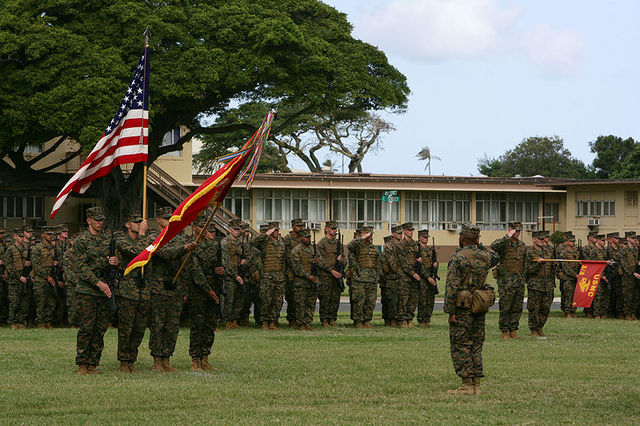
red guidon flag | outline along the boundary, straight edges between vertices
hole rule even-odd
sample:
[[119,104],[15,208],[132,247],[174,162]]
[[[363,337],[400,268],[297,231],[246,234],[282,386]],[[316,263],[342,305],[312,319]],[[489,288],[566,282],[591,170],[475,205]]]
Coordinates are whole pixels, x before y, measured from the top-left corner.
[[56,198],[50,217],[53,219],[60,208],[70,193],[74,192],[84,194],[94,180],[110,173],[113,168],[122,164],[148,161],[149,92],[148,88],[149,68],[149,48],[145,47],[143,53],[130,84],[115,116],[94,148],[80,167],[59,193]]
[[606,261],[602,261],[582,260],[580,271],[578,275],[577,282],[573,298],[573,307],[590,307],[596,294],[597,289],[604,269],[608,262]]
[[[227,193],[236,179],[241,179],[247,171],[240,175],[244,165],[250,159],[248,168],[255,167],[251,174],[253,176],[263,149],[263,144],[268,136],[271,123],[275,117],[275,112],[271,111],[267,116],[260,127],[243,147],[240,151],[224,157],[228,162],[211,176],[176,208],[169,220],[169,224],[164,228],[153,243],[131,261],[125,270],[125,275],[137,267],[141,267],[150,261],[154,253],[166,244],[199,216],[200,213],[212,204],[217,205],[221,204]],[[246,186],[249,187],[251,180],[249,179]]]

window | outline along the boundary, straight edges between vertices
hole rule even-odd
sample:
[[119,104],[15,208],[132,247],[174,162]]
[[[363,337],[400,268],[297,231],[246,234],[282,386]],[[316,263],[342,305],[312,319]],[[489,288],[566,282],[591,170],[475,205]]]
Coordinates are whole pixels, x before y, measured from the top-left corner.
[[27,144],[25,147],[24,153],[27,154],[39,154],[43,152],[43,145],[41,144]]
[[332,217],[338,224],[340,228],[356,229],[363,226],[371,226],[375,229],[382,229],[383,222],[393,222],[398,220],[399,214],[399,203],[394,203],[382,202],[383,191],[334,191],[332,194]]
[[415,226],[419,228],[436,229],[446,229],[446,223],[470,222],[470,194],[462,192],[460,193],[446,192],[407,192],[405,200],[405,220],[413,222]]
[[223,202],[224,207],[232,212],[236,216],[245,221],[251,221],[251,200],[249,191],[242,189],[236,189],[234,188],[229,191]]
[[597,192],[595,193],[580,193],[577,197],[581,198],[576,201],[576,217],[595,216],[615,216],[615,200],[605,200],[605,194],[602,192]]
[[628,207],[637,207],[638,205],[638,192],[636,191],[625,191],[625,206]]
[[[164,134],[160,147],[164,147],[174,145],[177,143],[180,138],[180,132],[181,134],[180,128],[176,128]],[[179,150],[173,151],[163,155],[163,157],[182,157],[182,149]]]
[[5,217],[10,218],[19,218],[42,219],[44,214],[43,209],[43,198],[38,196],[30,196],[26,197],[16,196],[6,196],[2,198],[2,203],[5,208]]
[[519,221],[525,223],[537,223],[539,216],[539,208],[540,202],[538,194],[531,194],[489,193],[477,193],[476,198],[476,221],[481,229],[492,230],[505,230],[508,222],[515,221]]
[[276,221],[280,222],[280,226],[287,229],[290,227],[290,221],[295,218],[300,218],[306,222],[321,222],[326,221],[326,206],[327,192],[320,190],[298,190],[279,189],[275,190],[256,190],[256,204],[257,212],[256,217],[259,224],[271,221]]
[[[544,215],[545,217],[544,221],[549,223],[553,222],[555,217],[555,222],[559,222],[559,204],[557,203],[546,203],[544,206]],[[550,217],[553,216],[554,218]]]

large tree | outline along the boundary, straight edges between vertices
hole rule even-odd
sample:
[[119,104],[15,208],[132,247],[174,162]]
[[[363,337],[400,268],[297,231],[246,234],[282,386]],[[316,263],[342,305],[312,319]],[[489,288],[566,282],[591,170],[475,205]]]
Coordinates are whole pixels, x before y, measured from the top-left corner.
[[541,175],[547,177],[586,178],[591,174],[583,162],[573,157],[570,151],[564,147],[564,141],[556,135],[551,137],[530,137],[525,139],[512,150],[508,150],[501,156],[493,159],[486,157],[479,160],[478,169],[482,174],[493,177],[506,177],[518,175],[525,176]]
[[602,179],[639,177],[638,172],[637,161],[638,153],[633,154],[635,158],[629,159],[633,152],[638,150],[638,143],[632,138],[624,139],[620,137],[612,135],[600,136],[594,141],[589,143],[591,150],[596,156],[591,164],[597,177]]
[[[79,142],[85,153],[97,141],[120,101],[142,49],[142,31],[148,27],[151,33],[150,90],[151,108],[149,148],[150,161],[165,153],[178,149],[195,134],[222,135],[240,129],[251,131],[259,125],[259,120],[243,121],[202,127],[202,117],[223,115],[233,106],[266,101],[279,105],[279,116],[273,130],[274,135],[306,115],[322,112],[334,115],[339,111],[353,114],[382,109],[397,111],[405,109],[409,91],[404,76],[388,62],[382,51],[351,36],[352,27],[343,14],[318,0],[212,0],[196,2],[171,2],[128,0],[4,0],[0,6],[0,156],[0,179],[4,187],[12,187],[18,182],[37,182],[54,194],[68,176],[44,176],[37,163],[24,160],[24,147],[28,144],[40,144],[54,138],[69,137]],[[164,133],[179,126],[186,126],[190,131],[173,146],[160,147]],[[126,185],[122,173],[116,172],[110,177],[117,182],[106,186],[124,191],[140,186],[136,183]],[[140,179],[140,167],[136,166],[129,180]]]

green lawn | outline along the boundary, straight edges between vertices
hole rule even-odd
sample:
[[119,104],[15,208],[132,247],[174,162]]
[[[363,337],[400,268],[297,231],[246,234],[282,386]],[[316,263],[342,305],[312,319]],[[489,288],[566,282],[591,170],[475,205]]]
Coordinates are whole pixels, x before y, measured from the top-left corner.
[[146,424],[193,423],[272,424],[348,423],[529,424],[638,424],[640,420],[640,323],[609,320],[564,319],[556,312],[546,326],[547,341],[527,336],[525,314],[522,319],[521,339],[501,341],[497,327],[497,312],[487,316],[487,336],[484,353],[485,369],[484,394],[478,397],[450,397],[445,391],[460,384],[451,366],[445,313],[436,313],[433,328],[393,329],[382,327],[377,316],[374,330],[357,330],[347,326],[348,316],[341,316],[338,327],[305,332],[284,328],[278,332],[267,332],[254,328],[221,332],[217,336],[210,362],[219,369],[211,373],[191,373],[187,353],[188,329],[181,329],[174,365],[181,370],[180,374],[152,373],[147,339],[143,342],[138,374],[122,375],[117,372],[115,329],[108,330],[100,376],[76,376],[74,363],[75,331],[70,329],[13,331],[3,327],[0,332],[0,423],[131,423]]

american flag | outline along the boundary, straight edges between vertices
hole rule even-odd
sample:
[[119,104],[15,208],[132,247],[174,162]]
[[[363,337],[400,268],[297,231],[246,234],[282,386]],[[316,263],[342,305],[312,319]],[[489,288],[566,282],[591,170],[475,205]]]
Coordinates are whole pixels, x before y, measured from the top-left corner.
[[71,192],[82,194],[88,189],[93,180],[106,175],[115,167],[122,164],[147,161],[148,155],[148,130],[149,108],[148,83],[149,79],[149,48],[145,47],[141,58],[136,68],[133,78],[117,111],[101,138],[78,170],[58,194],[51,213],[50,217],[53,218]]

